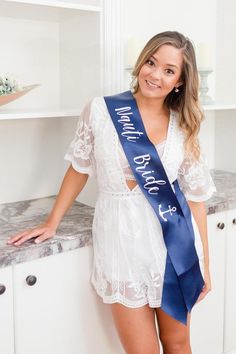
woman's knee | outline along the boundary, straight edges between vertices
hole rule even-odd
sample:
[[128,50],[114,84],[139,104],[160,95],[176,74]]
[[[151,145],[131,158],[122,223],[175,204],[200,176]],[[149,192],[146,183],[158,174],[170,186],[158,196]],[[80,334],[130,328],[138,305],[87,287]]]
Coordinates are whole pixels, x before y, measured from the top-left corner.
[[161,308],[157,308],[156,311],[157,319],[159,330],[159,334],[160,340],[164,350],[164,354],[191,354],[190,339],[190,314],[188,314],[187,325],[182,324],[171,316],[164,312]]
[[191,350],[189,336],[185,334],[174,335],[170,336],[164,335],[160,335],[160,340],[165,354],[191,354]]

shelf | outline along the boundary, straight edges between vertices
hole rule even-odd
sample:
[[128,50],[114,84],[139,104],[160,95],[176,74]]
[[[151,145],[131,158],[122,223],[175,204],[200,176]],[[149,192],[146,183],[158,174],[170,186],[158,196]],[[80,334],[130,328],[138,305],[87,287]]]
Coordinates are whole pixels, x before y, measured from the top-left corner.
[[236,104],[230,104],[232,105],[226,104],[215,104],[211,105],[204,105],[203,108],[204,111],[208,111],[225,110],[232,110],[236,109]]
[[[42,110],[44,109],[38,110],[32,109],[27,110],[19,109],[10,109],[5,110],[0,108],[0,120],[26,119],[43,118],[52,118],[73,117],[77,117],[77,119],[80,115],[81,111],[80,109],[62,109],[58,108],[47,110],[48,109]],[[204,111],[229,110],[233,110],[236,109],[236,105],[210,105],[208,106],[203,106]]]
[[36,6],[38,5],[54,7],[60,8],[71,9],[82,10],[86,11],[99,12],[101,11],[101,7],[92,5],[82,4],[77,0],[71,0],[65,1],[67,0],[62,1],[58,0],[36,0],[38,1],[30,0],[4,0],[4,2],[18,3],[34,5]]
[[55,118],[70,117],[74,117],[78,118],[81,112],[81,110],[69,109],[61,109],[41,110],[18,110],[20,109],[14,110],[10,110],[4,111],[6,112],[0,110],[0,120],[4,120],[23,119],[46,118]]

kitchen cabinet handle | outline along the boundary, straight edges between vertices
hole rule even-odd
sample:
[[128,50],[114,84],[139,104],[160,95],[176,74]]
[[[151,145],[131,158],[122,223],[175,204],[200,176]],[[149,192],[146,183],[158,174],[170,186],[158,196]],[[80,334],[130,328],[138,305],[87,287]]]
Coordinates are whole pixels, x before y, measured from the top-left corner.
[[236,224],[236,220],[235,217],[232,221],[233,224]]
[[220,222],[220,223],[217,224],[217,227],[222,230],[223,228],[224,230],[225,224]]
[[37,281],[37,277],[33,275],[30,275],[26,277],[26,281],[29,286],[33,286]]
[[0,295],[2,295],[6,290],[6,286],[2,284],[0,284]]

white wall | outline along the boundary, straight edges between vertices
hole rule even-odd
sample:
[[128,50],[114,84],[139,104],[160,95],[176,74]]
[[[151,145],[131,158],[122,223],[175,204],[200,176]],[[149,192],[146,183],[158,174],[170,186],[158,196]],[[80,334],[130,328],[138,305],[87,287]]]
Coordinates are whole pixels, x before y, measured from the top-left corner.
[[[236,49],[236,43],[235,39],[236,27],[235,17],[236,9],[236,4],[234,0],[217,0],[217,45],[216,68],[216,95],[217,101],[226,104],[236,104],[236,67],[235,63]],[[236,148],[235,134],[236,130],[236,110],[231,110],[229,111],[219,111],[216,115],[216,133],[215,150],[216,154],[215,163],[216,168],[236,172],[236,158],[235,160]]]
[[63,137],[63,132],[61,132],[61,123],[60,119],[52,118],[50,119],[29,119],[4,121],[0,121],[0,159],[1,163],[0,186],[0,202],[8,202],[46,196],[56,192],[63,172],[63,148],[67,139]]
[[[0,203],[4,203],[43,197],[48,195],[57,194],[65,172],[69,164],[64,158],[65,153],[74,135],[77,122],[77,118],[47,118],[45,119],[25,119],[5,121],[0,121],[0,161],[1,165],[0,182]],[[96,185],[94,181],[90,180],[78,199],[83,202],[92,205],[94,204],[94,196],[96,189]]]
[[227,104],[231,104],[236,102],[236,67],[235,63],[236,49],[236,43],[235,39],[236,27],[235,17],[236,9],[236,4],[234,0],[217,0],[217,30],[216,34],[217,38],[216,74],[216,99],[221,102]]
[[236,117],[235,110],[231,110],[226,112],[222,111],[216,113],[216,139],[215,146],[216,164],[216,168],[219,169],[228,171],[236,173],[236,158],[235,160],[236,152]]

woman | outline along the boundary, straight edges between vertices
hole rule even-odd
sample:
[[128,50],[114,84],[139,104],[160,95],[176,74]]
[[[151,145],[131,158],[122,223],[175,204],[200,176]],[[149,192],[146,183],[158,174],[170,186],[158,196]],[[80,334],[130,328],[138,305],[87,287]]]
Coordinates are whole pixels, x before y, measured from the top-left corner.
[[[150,39],[142,51],[133,70],[132,90],[113,97],[96,97],[85,107],[80,117],[75,137],[65,157],[71,164],[66,173],[53,209],[44,224],[32,230],[28,230],[12,237],[8,242],[17,246],[34,237],[36,244],[54,236],[61,219],[85,185],[89,175],[97,178],[99,190],[93,224],[94,263],[91,280],[94,287],[105,303],[109,303],[120,339],[127,354],[160,354],[158,335],[155,326],[155,315],[158,323],[160,340],[165,353],[190,354],[190,311],[195,302],[202,300],[211,289],[207,235],[206,212],[204,202],[216,190],[199,146],[198,133],[203,116],[198,101],[198,75],[194,50],[191,42],[180,33],[168,31],[159,34]],[[144,146],[150,154],[136,154],[143,138],[146,138]],[[159,164],[156,172],[156,165],[147,171],[148,164],[155,160]],[[164,187],[167,189],[159,204],[154,205],[161,194]],[[176,202],[175,206],[168,205],[169,197]],[[161,178],[157,178],[160,169],[164,169]],[[190,302],[187,294],[192,291]],[[174,222],[167,223],[173,217]],[[164,230],[166,224],[171,226]],[[185,279],[186,273],[188,277],[186,284]]]

